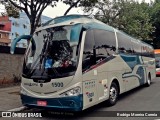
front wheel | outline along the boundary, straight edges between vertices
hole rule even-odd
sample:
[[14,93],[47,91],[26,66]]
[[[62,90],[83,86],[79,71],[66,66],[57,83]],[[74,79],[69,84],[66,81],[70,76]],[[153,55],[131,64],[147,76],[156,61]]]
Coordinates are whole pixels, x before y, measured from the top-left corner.
[[109,96],[109,98],[107,102],[108,102],[109,106],[111,106],[115,105],[118,99],[118,93],[119,95],[117,84],[113,82],[110,87]]

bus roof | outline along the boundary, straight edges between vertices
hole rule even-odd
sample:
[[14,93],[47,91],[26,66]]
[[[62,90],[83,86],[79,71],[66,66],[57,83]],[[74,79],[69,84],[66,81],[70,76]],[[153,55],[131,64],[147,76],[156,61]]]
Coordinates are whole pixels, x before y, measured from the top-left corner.
[[40,27],[35,30],[38,31],[52,27],[54,27],[66,25],[71,25],[82,24],[80,25],[84,27],[82,28],[89,29],[94,29],[94,28],[103,30],[107,30],[112,32],[116,31],[117,33],[121,33],[131,38],[132,38],[132,40],[139,42],[144,45],[151,46],[149,47],[153,48],[152,46],[146,43],[131,36],[119,30],[100,21],[90,17],[86,15],[81,15],[73,14],[75,15],[70,15],[57,17],[52,19],[45,23]]
[[35,31],[37,31],[48,28],[53,27],[67,25],[83,24],[82,25],[83,27],[87,29],[94,29],[94,28],[106,30],[110,31],[114,31],[114,28],[100,21],[85,15],[68,15],[66,16],[57,17],[55,18],[50,20],[42,25],[41,27],[37,28],[37,30]]

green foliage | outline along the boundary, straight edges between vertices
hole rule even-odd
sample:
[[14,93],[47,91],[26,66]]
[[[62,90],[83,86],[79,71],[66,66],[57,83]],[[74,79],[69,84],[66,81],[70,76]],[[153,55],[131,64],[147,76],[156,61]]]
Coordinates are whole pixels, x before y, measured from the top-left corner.
[[15,9],[16,8],[11,5],[5,5],[5,8],[8,16],[10,17],[19,18],[20,14],[19,15],[19,10]]
[[121,14],[121,16],[122,20],[121,18],[123,24],[124,24],[123,28],[120,27],[120,29],[129,34],[142,40],[147,39],[151,39],[150,34],[154,31],[154,27],[152,27],[151,18],[149,15],[149,7],[147,3],[143,3],[143,2],[140,4],[135,2],[131,2],[131,3],[126,4],[126,8],[124,10]]
[[95,15],[96,18],[102,21],[127,33],[133,36],[142,40],[147,39],[152,39],[150,36],[151,33],[154,32],[154,27],[152,26],[150,14],[150,5],[144,2],[140,3],[130,0],[112,0],[114,1],[103,0],[102,2],[98,2],[96,6],[95,6],[98,10]]
[[84,9],[84,11],[88,11],[88,9],[91,9],[95,4],[96,2],[97,4],[98,0],[60,0],[64,2],[62,3],[66,3],[64,4],[69,5],[69,7],[64,14],[65,15],[67,15],[69,11],[73,8],[75,8],[80,7]]
[[154,44],[156,49],[160,49],[160,0],[157,0],[151,4],[151,8],[150,12],[151,20],[153,24],[153,25],[155,28],[155,30],[152,34]]

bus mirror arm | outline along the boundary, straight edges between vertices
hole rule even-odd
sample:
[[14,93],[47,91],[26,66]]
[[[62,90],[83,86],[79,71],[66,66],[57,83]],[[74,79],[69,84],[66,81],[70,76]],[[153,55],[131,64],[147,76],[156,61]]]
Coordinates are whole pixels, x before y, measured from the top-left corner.
[[35,41],[31,39],[33,37],[30,35],[23,35],[21,36],[20,36],[14,39],[12,43],[11,44],[10,53],[13,54],[14,54],[17,43],[23,39],[30,40],[31,41],[33,46],[32,48],[34,51],[36,46],[35,45]]

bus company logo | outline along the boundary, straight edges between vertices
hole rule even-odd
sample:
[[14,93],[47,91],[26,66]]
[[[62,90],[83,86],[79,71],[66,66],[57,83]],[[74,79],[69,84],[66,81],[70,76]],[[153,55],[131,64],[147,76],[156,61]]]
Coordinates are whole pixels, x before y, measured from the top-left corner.
[[46,81],[44,80],[38,80],[38,83],[44,83]]
[[88,98],[92,98],[94,96],[94,92],[86,92],[86,94]]
[[38,84],[36,83],[24,83],[25,86],[38,86]]

